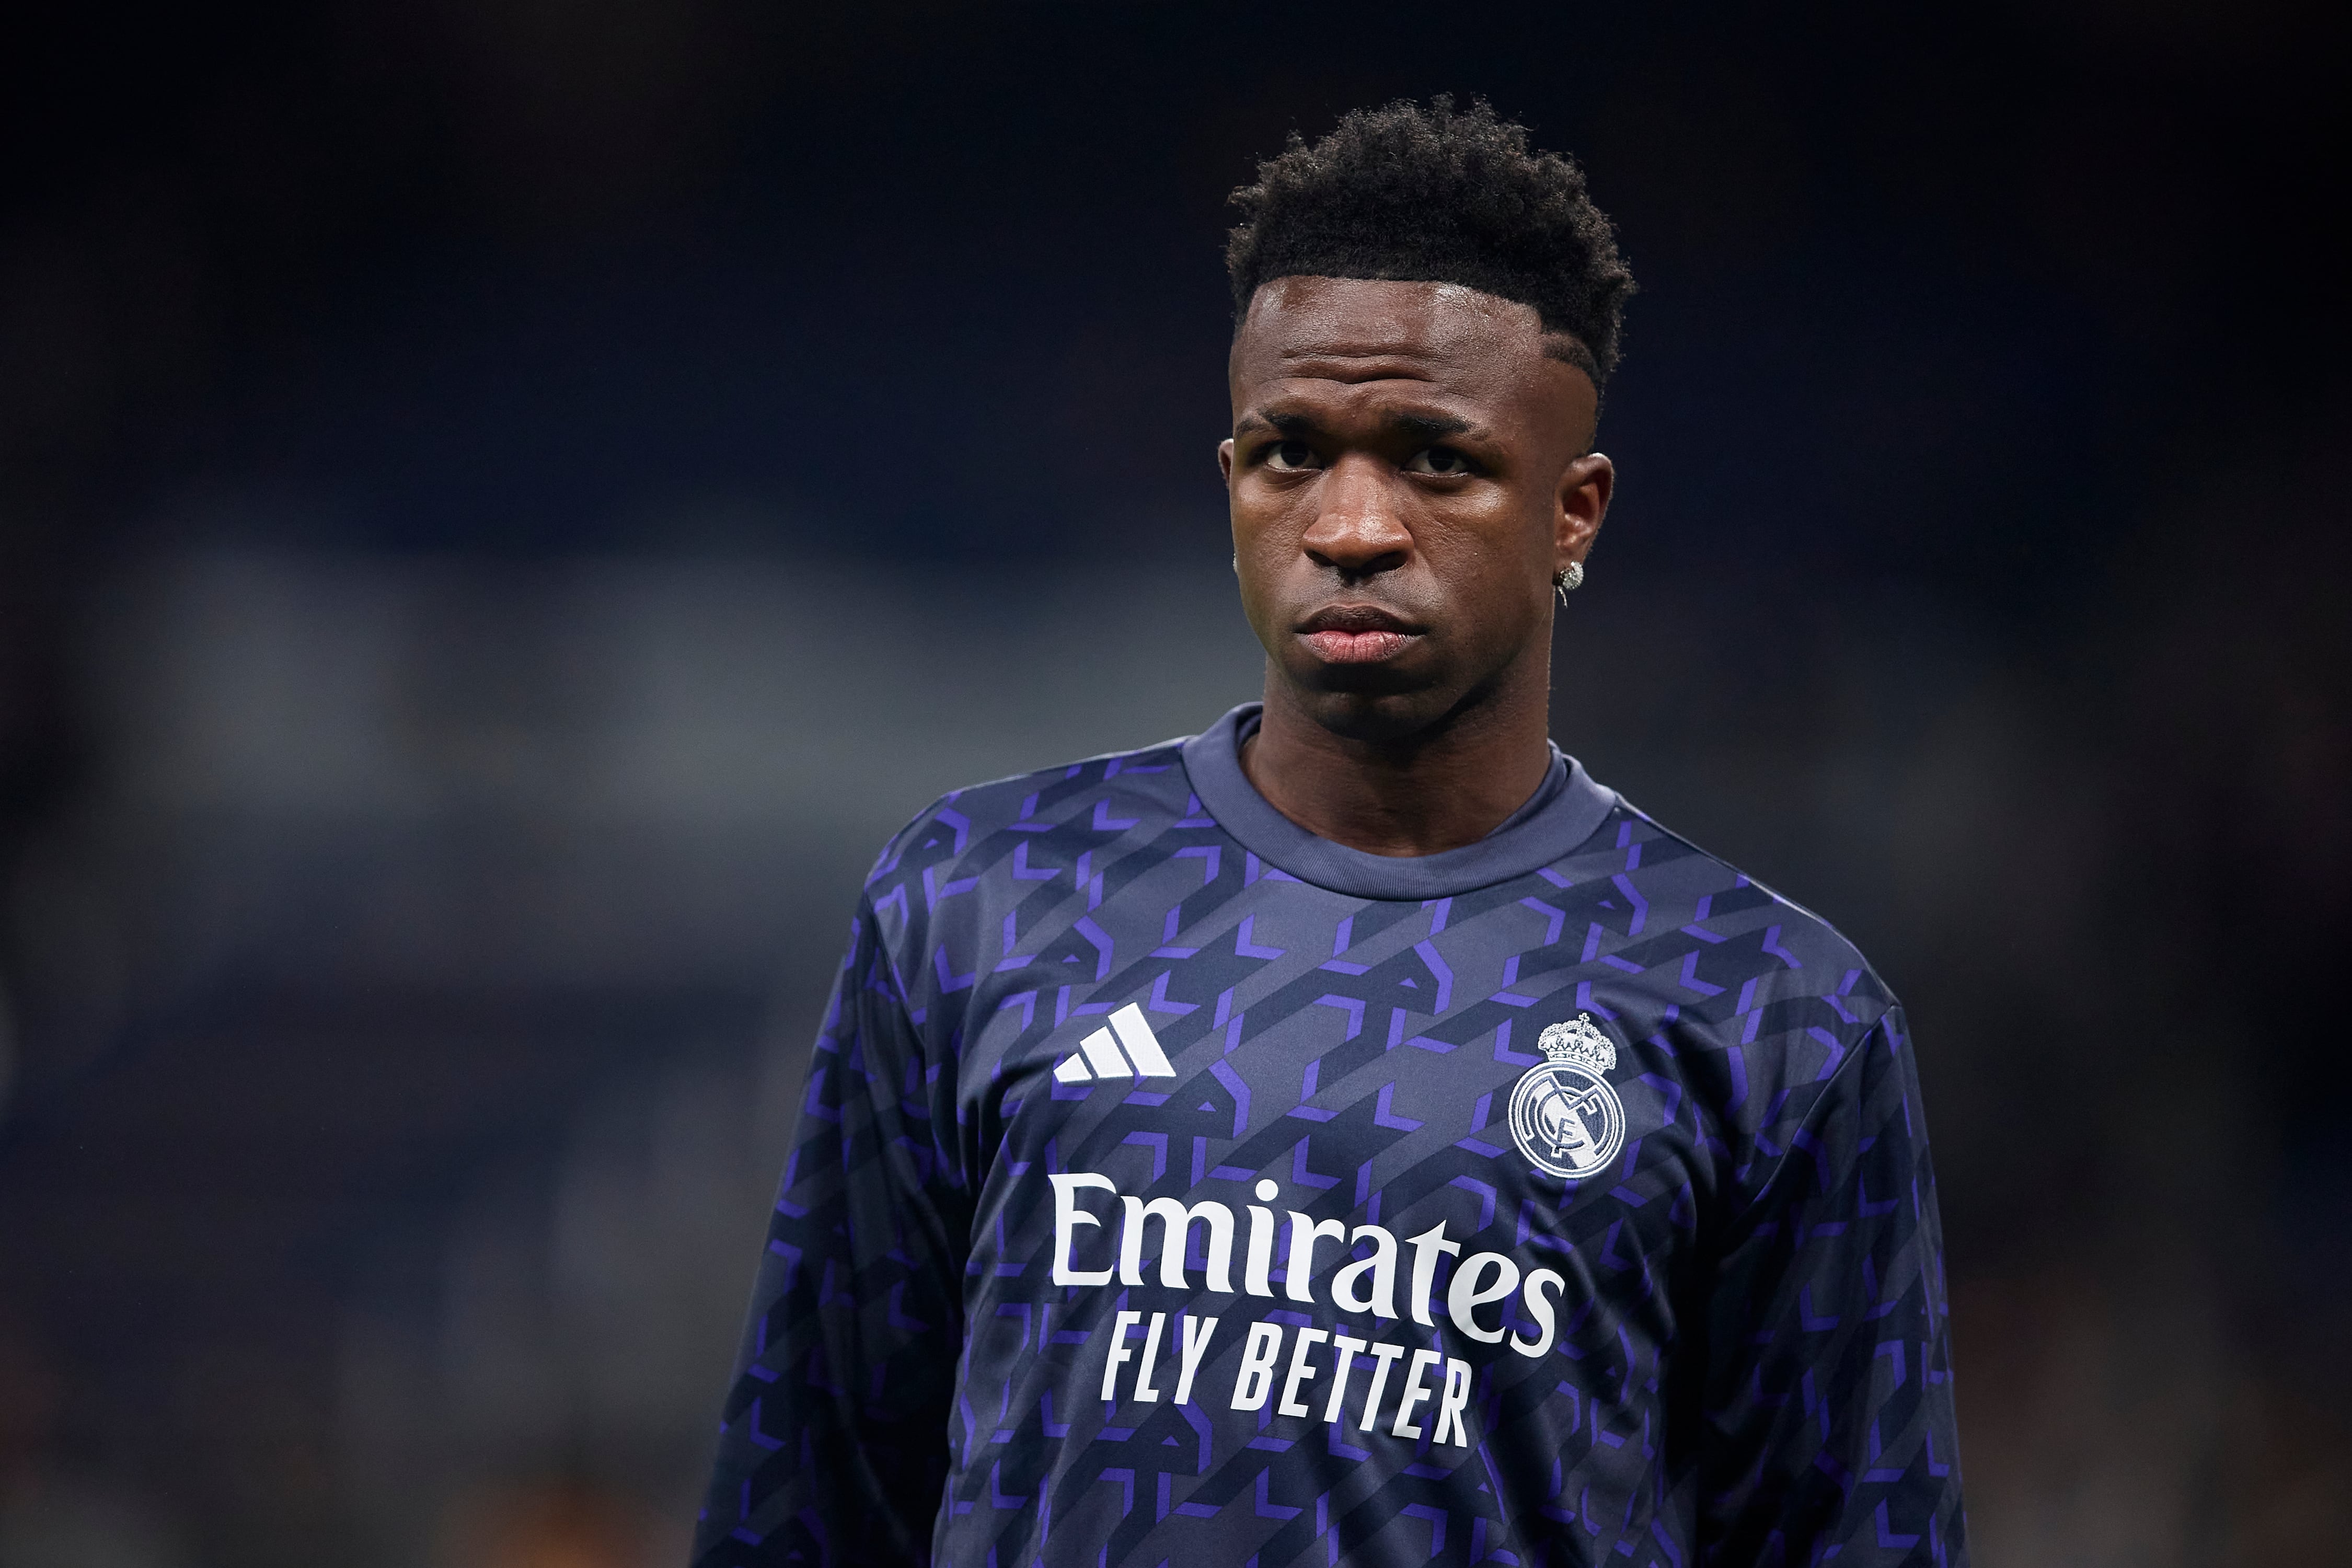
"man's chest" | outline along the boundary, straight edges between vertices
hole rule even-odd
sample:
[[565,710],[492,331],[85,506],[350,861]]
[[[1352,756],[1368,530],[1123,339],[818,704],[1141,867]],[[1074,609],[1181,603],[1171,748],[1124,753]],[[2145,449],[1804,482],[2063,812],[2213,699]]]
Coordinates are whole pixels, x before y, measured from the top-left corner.
[[1160,942],[1160,957],[1098,981],[975,988],[975,1044],[961,1063],[967,1146],[979,1163],[966,1295],[983,1334],[1035,1323],[1034,1375],[1070,1384],[1106,1410],[1181,1387],[1190,1401],[1296,1415],[1305,1396],[1280,1397],[1292,1376],[1330,1390],[1331,1418],[1426,1384],[1436,1402],[1457,1370],[1455,1394],[1526,1384],[1550,1398],[1599,1351],[1619,1392],[1673,1337],[1672,1280],[1692,1237],[1707,1167],[1696,1107],[1664,1039],[1628,1039],[1627,1018],[1574,1006],[1574,984],[1547,973],[1556,922],[1529,909],[1524,946],[1509,910],[1477,911],[1487,929],[1448,931],[1447,911],[1297,900],[1235,912],[1217,939]]

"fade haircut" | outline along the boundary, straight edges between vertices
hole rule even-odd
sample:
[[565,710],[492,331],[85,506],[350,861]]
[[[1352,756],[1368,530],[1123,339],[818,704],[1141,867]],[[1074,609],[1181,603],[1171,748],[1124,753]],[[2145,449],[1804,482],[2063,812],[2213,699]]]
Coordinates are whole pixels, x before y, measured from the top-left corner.
[[1568,156],[1528,151],[1526,128],[1499,119],[1484,100],[1461,111],[1442,94],[1425,110],[1408,100],[1346,114],[1329,135],[1310,146],[1294,131],[1283,153],[1258,165],[1258,184],[1235,190],[1230,198],[1244,220],[1230,233],[1226,258],[1238,327],[1257,288],[1270,280],[1292,275],[1452,283],[1531,306],[1554,339],[1553,353],[1583,370],[1601,390],[1618,363],[1623,307],[1635,284],[1617,250],[1612,224],[1591,201],[1582,170]]

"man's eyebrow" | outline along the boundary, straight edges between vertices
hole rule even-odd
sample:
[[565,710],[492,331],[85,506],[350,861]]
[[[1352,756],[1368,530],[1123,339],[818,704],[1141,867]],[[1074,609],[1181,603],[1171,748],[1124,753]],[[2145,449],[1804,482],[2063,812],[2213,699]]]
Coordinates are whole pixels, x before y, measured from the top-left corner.
[[1389,433],[1425,443],[1433,442],[1446,437],[1466,434],[1475,428],[1470,421],[1456,416],[1398,411],[1382,416],[1382,427]]
[[[1381,416],[1381,426],[1384,434],[1425,444],[1472,432],[1475,427],[1472,421],[1448,415],[1395,411]],[[1306,439],[1324,433],[1322,428],[1310,416],[1294,412],[1258,413],[1254,411],[1244,416],[1235,425],[1235,435],[1245,435],[1267,427],[1289,438]]]
[[1262,428],[1270,428],[1288,438],[1302,439],[1320,434],[1322,429],[1310,416],[1297,413],[1282,413],[1264,414],[1253,411],[1237,421],[1234,429],[1235,436],[1246,435]]

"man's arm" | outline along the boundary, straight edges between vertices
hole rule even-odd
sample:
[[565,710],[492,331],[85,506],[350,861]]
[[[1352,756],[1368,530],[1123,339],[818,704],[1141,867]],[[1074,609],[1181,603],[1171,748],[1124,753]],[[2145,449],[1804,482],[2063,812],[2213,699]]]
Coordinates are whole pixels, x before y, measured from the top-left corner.
[[961,1280],[969,1237],[969,1206],[957,1160],[954,1061],[929,1062],[872,907],[862,903],[809,1072],[728,1401],[714,1475],[698,1531],[694,1561],[703,1568],[852,1562],[873,1568],[928,1563],[949,1461],[949,1424],[961,1333]]
[[1706,1310],[1708,1361],[1700,1470],[1703,1563],[1744,1567],[1815,1563],[1833,1548],[1841,1564],[1960,1564],[1967,1562],[1936,1196],[1906,1024],[1896,1006],[1863,1032],[1794,1125],[1763,1130],[1759,1142],[1778,1159],[1758,1161],[1761,1186],[1745,1192],[1746,1212],[1731,1216]]

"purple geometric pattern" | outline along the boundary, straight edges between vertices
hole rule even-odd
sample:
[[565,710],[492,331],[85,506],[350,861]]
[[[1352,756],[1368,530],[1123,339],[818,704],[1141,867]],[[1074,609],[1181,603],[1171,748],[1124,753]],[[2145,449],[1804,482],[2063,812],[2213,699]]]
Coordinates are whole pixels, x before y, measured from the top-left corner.
[[[1428,900],[1351,898],[1283,871],[1212,817],[1172,744],[955,793],[894,837],[871,874],[823,1028],[767,1243],[695,1552],[702,1568],[808,1563],[1309,1565],[1965,1563],[1938,1222],[1907,1026],[1891,994],[1825,924],[1620,804],[1578,849],[1533,872]],[[1612,1163],[1574,1181],[1546,1174],[1518,1151],[1506,1110],[1546,1027],[1584,1014],[1611,1039],[1627,1135]],[[1054,1068],[1132,1002],[1177,1075],[1055,1082]]]

